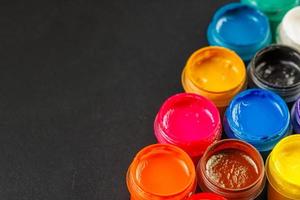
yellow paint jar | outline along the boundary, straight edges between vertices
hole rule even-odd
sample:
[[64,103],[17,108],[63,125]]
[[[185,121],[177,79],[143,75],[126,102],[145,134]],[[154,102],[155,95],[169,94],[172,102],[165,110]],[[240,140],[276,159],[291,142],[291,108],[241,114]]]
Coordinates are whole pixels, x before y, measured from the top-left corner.
[[266,172],[269,183],[268,188],[268,200],[293,200],[300,199],[300,134],[296,134],[287,137],[281,140],[274,148],[268,158],[266,162]]
[[246,87],[246,69],[244,64],[241,58],[234,52],[226,48],[213,46],[200,49],[193,53],[188,60],[184,69],[182,73],[182,84],[185,92],[199,94],[208,98],[214,102],[219,109],[222,114],[233,97],[242,90]]

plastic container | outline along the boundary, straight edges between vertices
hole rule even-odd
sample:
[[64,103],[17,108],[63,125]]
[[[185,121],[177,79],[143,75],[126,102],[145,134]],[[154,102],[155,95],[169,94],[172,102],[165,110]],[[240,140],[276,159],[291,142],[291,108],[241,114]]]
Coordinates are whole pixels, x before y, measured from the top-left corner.
[[299,4],[299,0],[242,0],[242,2],[256,7],[263,12],[268,16],[270,22],[273,35],[275,35],[276,30],[278,25],[282,20],[282,19],[286,13],[288,11]]
[[300,51],[300,6],[299,6],[290,10],[284,17],[282,21],[277,30],[276,38],[277,42],[278,43],[290,46]]
[[224,131],[229,138],[236,138],[247,142],[251,144],[261,152],[269,151],[274,147],[276,143],[284,137],[290,134],[292,129],[291,127],[289,110],[286,104],[281,97],[270,91],[259,89],[250,89],[239,94],[233,99],[225,113],[224,120]]
[[249,80],[249,87],[256,87],[269,90],[274,92],[278,94],[289,104],[293,104],[294,101],[300,97],[300,53],[294,49],[290,47],[282,45],[272,45],[263,49],[257,53],[250,63],[248,68]]
[[266,179],[265,175],[263,159],[257,150],[251,145],[243,141],[232,139],[225,139],[213,144],[208,148],[198,164],[196,171],[198,179],[198,183],[202,191],[215,193],[224,197],[230,200],[252,200],[260,197],[262,191],[263,191]]
[[222,47],[205,47],[194,52],[188,60],[184,69],[182,73],[182,84],[185,91],[189,93],[195,93],[204,96],[213,101],[220,111],[220,113],[224,113],[223,112],[231,100],[235,95],[246,87],[246,69],[244,64],[240,57],[237,54],[230,50]]
[[195,194],[191,196],[188,200],[227,200],[227,199],[223,197],[216,194],[210,193],[197,193],[199,194]]
[[293,127],[294,133],[300,133],[300,97],[294,104],[291,111],[291,119]]
[[272,37],[269,22],[267,17],[261,12],[255,8],[241,3],[230,3],[217,10],[208,28],[207,35],[208,41],[210,45],[217,46],[222,46],[233,50],[246,62],[250,61],[257,51],[265,47],[271,43]]
[[156,117],[154,124],[154,129],[155,135],[159,143],[163,143],[172,144],[180,147],[188,153],[195,162],[201,157],[208,146],[212,143],[220,139],[222,129],[220,117],[218,110],[212,102],[204,97],[195,94],[182,93],[169,97],[162,105]]
[[195,166],[189,156],[182,150],[176,146],[164,144],[154,144],[156,145],[151,145],[144,148],[136,155],[127,172],[127,186],[131,196],[130,200],[183,200],[188,198],[194,193],[196,186]]
[[287,137],[280,141],[274,148],[266,162],[266,172],[269,183],[268,188],[268,200],[295,200],[300,199],[300,139],[300,135],[296,134]]

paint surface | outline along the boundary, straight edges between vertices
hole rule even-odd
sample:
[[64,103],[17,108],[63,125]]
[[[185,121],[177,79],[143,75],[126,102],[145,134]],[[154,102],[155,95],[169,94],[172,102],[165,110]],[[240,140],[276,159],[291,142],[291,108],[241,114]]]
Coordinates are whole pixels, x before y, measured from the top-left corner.
[[197,95],[187,94],[181,94],[171,97],[163,107],[161,111],[162,117],[162,125],[165,133],[170,137],[182,142],[185,141],[191,142],[192,141],[200,140],[212,137],[214,138],[216,134],[216,130],[220,125],[220,121],[216,107],[210,102],[206,99]]
[[[300,134],[295,134],[297,135],[292,135],[287,137],[282,140],[277,144],[272,152],[268,161],[268,169],[267,169],[269,181],[276,187],[276,190],[288,196],[292,199],[300,199],[300,160],[299,162],[300,154]],[[275,190],[271,191],[273,197],[279,196]]]
[[254,160],[243,151],[235,149],[224,149],[211,156],[208,160],[206,164],[206,172],[208,177],[216,184],[221,187],[228,189],[239,189],[244,188],[250,185],[255,182],[258,178],[259,174],[258,169]]
[[278,96],[273,93],[258,89],[252,89],[239,94],[232,102],[230,106],[229,112],[229,117],[227,116],[233,129],[239,131],[239,136],[247,141],[247,139],[252,139],[257,140],[271,138],[276,136],[287,127],[288,121],[288,117],[289,113],[283,101]]
[[258,15],[256,10],[247,6],[239,7],[229,9],[225,12],[223,14],[218,20],[216,24],[216,30],[221,37],[227,42],[231,44],[238,44],[242,45],[253,44],[262,41],[266,38],[266,26],[261,22],[262,18],[260,15]]
[[[283,20],[282,25],[283,30],[286,34],[288,38],[287,38],[287,40],[291,40],[295,43],[293,46],[300,50],[300,10],[300,6],[298,6],[289,11],[285,16]],[[286,40],[286,39],[282,39],[282,40]]]
[[256,65],[255,70],[256,75],[262,80],[274,87],[287,87],[292,86],[300,82],[300,55],[297,55],[294,51],[289,48],[278,46],[270,46],[261,52],[256,59],[257,60],[255,64]]
[[193,195],[187,200],[225,200],[227,199],[223,197],[213,193],[200,193],[198,194]]
[[163,151],[159,153],[159,151],[154,154],[151,154],[146,157],[146,159],[141,160],[138,165],[136,171],[136,176],[140,184],[145,191],[150,191],[154,194],[167,195],[173,194],[181,191],[186,188],[186,186],[190,184],[190,180],[191,174],[190,169],[184,161],[178,157],[178,152],[170,152],[168,153]]
[[208,47],[202,49],[194,54],[187,70],[192,80],[198,87],[203,89],[207,91],[220,92],[228,91],[237,87],[242,84],[245,80],[246,71],[244,65],[236,54],[229,50],[224,48],[216,47]]

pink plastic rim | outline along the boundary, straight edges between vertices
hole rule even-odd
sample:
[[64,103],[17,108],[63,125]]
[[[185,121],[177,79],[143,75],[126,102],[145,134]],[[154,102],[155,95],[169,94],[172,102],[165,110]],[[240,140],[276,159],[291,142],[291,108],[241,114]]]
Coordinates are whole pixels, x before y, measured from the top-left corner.
[[221,196],[211,193],[200,193],[198,194],[193,195],[187,200],[227,200],[227,199]]
[[195,94],[181,93],[170,97],[162,105],[156,117],[154,124],[154,129],[157,140],[161,143],[167,143],[176,145],[182,148],[192,157],[198,157],[202,155],[208,146],[220,138],[222,129],[219,111],[213,102],[202,96]]

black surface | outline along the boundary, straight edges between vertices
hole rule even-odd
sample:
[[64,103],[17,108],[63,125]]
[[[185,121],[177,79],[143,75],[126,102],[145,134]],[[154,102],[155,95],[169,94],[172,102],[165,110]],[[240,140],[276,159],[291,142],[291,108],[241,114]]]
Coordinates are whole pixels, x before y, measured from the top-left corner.
[[162,102],[169,96],[181,91],[180,74],[187,58],[195,50],[206,45],[206,28],[215,9],[227,1],[217,0],[176,0],[99,1],[78,0],[74,1],[52,0],[47,2],[35,1],[2,1],[0,8],[1,14],[0,95],[0,199],[35,200],[45,200],[76,199],[88,200],[129,199],[125,183],[125,174],[128,166],[137,151],[148,144],[155,143],[152,126],[154,117]]

